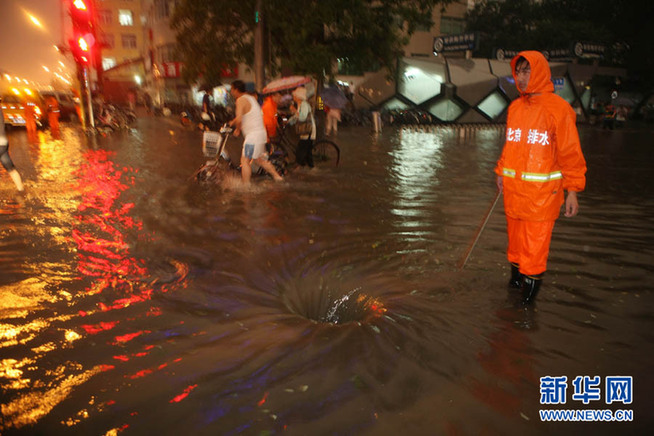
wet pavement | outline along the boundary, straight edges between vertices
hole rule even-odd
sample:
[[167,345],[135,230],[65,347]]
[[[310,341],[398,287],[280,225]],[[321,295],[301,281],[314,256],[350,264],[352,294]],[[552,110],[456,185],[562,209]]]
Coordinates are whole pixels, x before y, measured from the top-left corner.
[[[28,198],[17,198],[6,172],[0,172],[0,367],[2,434],[288,434],[292,435],[511,434],[639,433],[652,426],[652,381],[654,234],[653,130],[650,125],[609,132],[581,126],[582,145],[589,166],[587,189],[580,197],[580,216],[560,219],[555,228],[548,271],[536,306],[524,310],[507,289],[506,235],[501,201],[496,208],[463,270],[457,269],[495,195],[493,168],[503,143],[501,128],[457,129],[430,127],[385,128],[378,136],[361,127],[342,128],[336,141],[341,149],[341,167],[293,171],[282,184],[263,177],[245,189],[234,172],[226,170],[216,185],[200,185],[189,178],[203,161],[199,133],[182,129],[174,119],[140,118],[134,130],[88,139],[75,128],[64,127],[62,141],[52,141],[43,133],[38,144],[27,144],[24,130],[10,132],[10,153],[27,184]],[[578,376],[633,376],[632,404],[572,401],[572,380]],[[633,422],[544,423],[538,409],[633,410]],[[541,406],[541,376],[568,376],[567,403]]]

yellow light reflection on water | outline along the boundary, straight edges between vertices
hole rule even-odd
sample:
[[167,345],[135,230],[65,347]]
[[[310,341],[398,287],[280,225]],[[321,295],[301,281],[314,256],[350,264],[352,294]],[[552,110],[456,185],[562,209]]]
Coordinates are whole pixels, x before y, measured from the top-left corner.
[[46,415],[59,403],[68,397],[74,388],[82,384],[92,377],[103,370],[99,365],[89,370],[76,375],[64,376],[65,372],[70,372],[70,369],[59,369],[60,379],[50,383],[44,391],[35,390],[20,397],[6,404],[0,405],[0,410],[4,418],[4,425],[0,428],[19,427],[26,425],[33,424]]
[[[142,231],[142,223],[130,213],[135,204],[122,202],[120,197],[134,182],[135,171],[116,165],[107,151],[82,151],[83,145],[74,143],[67,146],[55,146],[48,141],[33,145],[43,204],[49,211],[47,217],[36,217],[32,220],[38,236],[51,241],[71,254],[75,261],[68,259],[27,263],[25,270],[32,269],[32,278],[0,288],[0,350],[19,345],[28,350],[27,357],[0,360],[0,379],[7,401],[0,401],[0,410],[4,418],[0,423],[0,434],[4,429],[17,428],[36,423],[93,376],[125,361],[145,356],[151,348],[132,353],[123,353],[124,344],[150,332],[144,329],[115,335],[112,344],[120,350],[110,363],[89,368],[75,361],[75,355],[62,350],[73,349],[87,337],[110,330],[123,320],[116,312],[116,317],[84,318],[95,313],[121,309],[152,298],[153,289],[147,281],[145,262],[131,254],[130,233]],[[98,407],[85,408],[60,422],[71,427],[102,409]],[[139,378],[165,369],[182,358],[133,371],[128,378]],[[76,307],[77,301],[108,291],[108,297],[91,306]],[[84,292],[68,292],[68,283],[77,278],[84,278]],[[181,264],[176,266],[181,280],[189,271]],[[159,316],[161,312],[149,311],[147,315]],[[81,316],[73,326],[68,320]],[[58,356],[66,356],[67,361],[61,364]],[[160,286],[158,290],[165,293],[165,286]],[[59,315],[57,310],[63,310],[64,315]]]

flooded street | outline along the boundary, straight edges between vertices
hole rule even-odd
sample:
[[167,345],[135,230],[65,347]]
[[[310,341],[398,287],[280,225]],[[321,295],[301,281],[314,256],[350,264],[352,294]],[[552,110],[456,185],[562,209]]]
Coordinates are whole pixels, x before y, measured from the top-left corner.
[[[184,130],[173,119],[141,118],[134,130],[89,140],[71,127],[63,129],[64,141],[52,142],[46,133],[38,144],[28,144],[23,129],[10,132],[10,153],[27,186],[29,197],[18,200],[6,171],[0,171],[0,336],[1,434],[67,434],[356,435],[509,434],[642,433],[654,423],[651,372],[654,337],[654,178],[653,128],[608,131],[581,126],[580,135],[588,167],[586,192],[580,195],[580,216],[557,220],[547,274],[535,307],[524,310],[507,290],[506,231],[500,200],[463,271],[457,268],[495,195],[494,169],[504,138],[500,127],[463,131],[446,128],[387,128],[378,136],[361,127],[342,128],[336,141],[341,149],[341,167],[292,172],[282,184],[260,179],[244,190],[234,172],[224,174],[219,185],[207,186],[188,180],[203,161],[199,133]],[[633,376],[633,404],[570,401],[573,379],[578,376]],[[544,423],[538,413],[543,409],[633,409],[633,422],[597,423]],[[540,376],[568,376],[568,403],[556,406],[541,406]]]

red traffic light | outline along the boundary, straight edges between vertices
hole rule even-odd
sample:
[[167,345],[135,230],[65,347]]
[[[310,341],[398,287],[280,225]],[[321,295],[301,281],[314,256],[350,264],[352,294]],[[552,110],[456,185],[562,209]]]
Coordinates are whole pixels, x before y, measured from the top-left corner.
[[82,64],[89,64],[91,57],[91,49],[95,43],[95,38],[91,33],[83,34],[76,34],[74,38],[69,41],[70,45],[71,52],[76,62]]
[[73,38],[69,41],[71,52],[75,60],[78,64],[89,65],[93,57],[91,50],[95,43],[95,37],[93,7],[93,0],[69,0],[69,10],[72,23],[73,33]]
[[69,8],[73,29],[84,31],[91,31],[94,24],[91,1],[87,0],[71,0]]
[[87,11],[88,9],[85,1],[83,0],[72,0],[72,7],[81,11]]

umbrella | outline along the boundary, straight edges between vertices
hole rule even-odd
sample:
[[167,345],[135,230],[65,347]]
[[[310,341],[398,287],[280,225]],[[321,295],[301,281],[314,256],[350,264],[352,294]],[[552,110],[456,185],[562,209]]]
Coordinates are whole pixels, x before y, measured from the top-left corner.
[[263,95],[264,94],[286,90],[289,90],[308,83],[311,82],[311,78],[307,76],[290,76],[277,79],[272,81],[266,85],[262,91]]
[[338,88],[336,87],[324,88],[321,93],[321,97],[325,105],[329,106],[330,108],[339,109],[346,107],[348,100],[344,93]]

